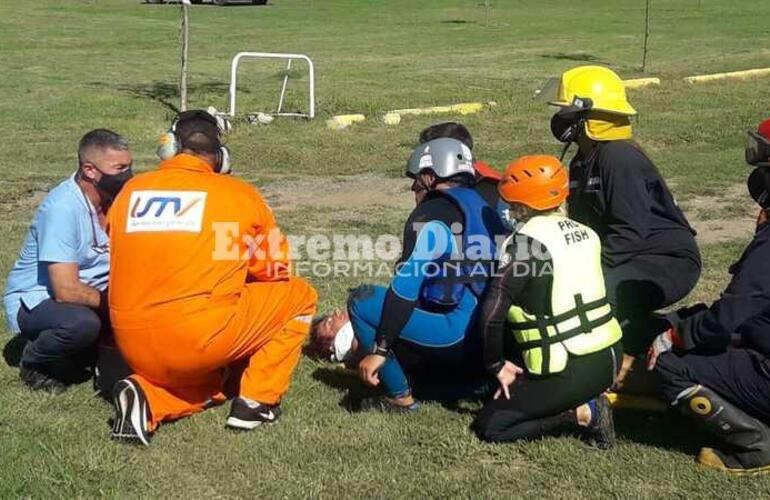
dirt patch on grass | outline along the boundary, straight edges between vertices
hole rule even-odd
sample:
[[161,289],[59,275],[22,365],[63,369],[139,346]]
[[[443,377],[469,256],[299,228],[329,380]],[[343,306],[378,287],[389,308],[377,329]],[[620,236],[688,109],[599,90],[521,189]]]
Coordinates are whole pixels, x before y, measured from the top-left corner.
[[[265,185],[260,189],[274,210],[292,210],[302,206],[311,206],[354,211],[359,208],[377,205],[391,207],[395,210],[410,210],[415,205],[410,189],[410,180],[401,178],[390,178],[373,174],[323,178],[319,177],[302,179],[275,181]],[[706,245],[750,239],[754,231],[757,207],[747,195],[743,184],[735,184],[718,195],[699,195],[683,200],[680,204],[688,219],[698,233],[697,238],[700,245]],[[4,203],[6,209],[34,210],[48,194],[45,190],[33,189],[24,196],[19,196]]]
[[306,179],[273,182],[266,185],[260,189],[274,210],[288,210],[301,206],[317,206],[330,208],[349,209],[374,205],[382,205],[399,209],[408,209],[414,206],[414,199],[410,191],[410,180],[403,178],[399,179],[370,174],[345,177],[331,178],[317,177]]
[[7,193],[7,196],[0,203],[0,211],[6,214],[11,213],[17,213],[26,214],[30,212],[34,212],[49,193],[46,191],[36,189],[34,190],[25,192],[21,191]]
[[35,209],[39,206],[48,195],[48,191],[35,190],[26,198],[22,200],[17,202],[17,206],[18,205],[24,208]]
[[[409,189],[411,183],[406,179],[391,178],[372,174],[357,176],[276,181],[265,185],[261,190],[275,210],[291,210],[301,206],[316,206],[344,210],[348,210],[375,205],[389,206],[396,210],[409,210],[415,205]],[[744,184],[735,184],[717,195],[702,195],[694,196],[680,203],[688,219],[698,233],[697,238],[700,245],[706,245],[750,239],[755,227],[756,205],[747,197]]]
[[757,209],[756,205],[746,194],[746,187],[742,184],[737,184],[727,189],[720,195],[701,195],[687,199],[680,204],[688,219],[698,233],[697,240],[700,245],[705,245],[721,243],[738,240],[746,240],[750,239],[755,229]]

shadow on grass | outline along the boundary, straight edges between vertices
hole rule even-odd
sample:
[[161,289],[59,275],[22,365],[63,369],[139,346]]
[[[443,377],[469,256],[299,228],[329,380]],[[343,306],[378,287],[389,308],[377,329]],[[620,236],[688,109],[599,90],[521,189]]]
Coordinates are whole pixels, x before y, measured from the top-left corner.
[[706,434],[694,428],[691,422],[673,412],[661,413],[636,412],[629,410],[614,411],[616,432],[618,436],[633,442],[653,447],[677,451],[694,456],[701,447],[713,444],[713,440]]
[[540,57],[544,58],[560,60],[564,60],[584,62],[602,62],[602,59],[592,54],[583,52],[570,52],[568,53],[562,52],[556,53],[541,54]]
[[[76,360],[68,359],[48,365],[46,372],[61,382],[68,386],[73,385],[78,385],[92,380],[93,372],[82,359]],[[3,357],[8,366],[18,368],[21,360],[23,351],[27,341],[23,336],[16,334],[6,344],[3,349]]]
[[3,356],[7,364],[12,367],[18,367],[21,359],[22,353],[27,341],[20,335],[14,335],[6,344],[3,349]]
[[[158,102],[174,113],[178,113],[179,109],[176,103],[179,99],[179,90],[177,85],[159,81],[152,81],[154,82],[139,84],[122,84],[114,85],[103,82],[88,82],[88,86],[99,89],[108,89],[115,90],[142,99],[147,99]],[[229,85],[221,82],[205,82],[207,83],[193,84],[188,86],[188,93],[215,93],[226,94],[229,89]],[[249,93],[248,89],[240,89],[239,87],[238,92]]]
[[366,398],[376,396],[379,392],[372,388],[367,386],[356,376],[355,372],[337,367],[331,368],[322,367],[315,370],[312,375],[313,378],[331,388],[344,393],[338,405],[346,410],[353,413],[361,411],[361,401]]
[[[635,443],[679,452],[690,455],[696,455],[700,447],[712,445],[714,441],[706,434],[694,429],[691,423],[677,414],[672,412],[662,414],[627,410],[615,411],[615,425],[618,436]],[[320,367],[313,372],[312,378],[344,394],[339,406],[353,412],[357,411],[356,403],[363,398],[376,394],[375,390],[363,384],[353,371],[334,367]],[[474,416],[481,408],[483,403],[480,397],[452,402],[439,402],[446,409],[462,415]],[[436,398],[419,398],[425,394],[416,394],[420,400],[436,401]]]
[[320,367],[313,372],[312,377],[316,380],[333,389],[347,394],[352,397],[364,397],[374,394],[373,389],[367,386],[359,379],[354,371],[345,369],[338,367]]
[[[339,405],[350,411],[356,411],[361,399],[381,394],[379,390],[365,385],[353,370],[346,370],[339,367],[331,368],[322,367],[315,370],[312,375],[314,379],[333,389],[345,393]],[[481,407],[482,399],[480,395],[472,395],[470,389],[468,396],[458,400],[452,398],[449,394],[455,394],[457,389],[453,386],[446,387],[427,385],[429,386],[412,388],[416,399],[422,402],[434,402],[439,404],[447,410],[460,414],[476,414]]]
[[[256,2],[252,2],[251,0],[242,0],[235,3],[230,3],[223,5],[218,5],[213,2],[202,3],[196,4],[196,7],[204,6],[211,7],[225,7],[248,6],[270,6],[267,0],[260,0]],[[181,5],[181,0],[165,0],[162,2],[153,2],[145,0],[143,3],[146,5]]]

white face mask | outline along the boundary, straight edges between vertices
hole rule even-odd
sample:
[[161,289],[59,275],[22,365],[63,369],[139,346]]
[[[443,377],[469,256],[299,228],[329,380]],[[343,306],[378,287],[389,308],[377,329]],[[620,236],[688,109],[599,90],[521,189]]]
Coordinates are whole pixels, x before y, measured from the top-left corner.
[[334,349],[331,359],[334,362],[344,362],[352,353],[352,346],[354,337],[354,333],[352,323],[349,321],[344,324],[336,334],[333,345]]

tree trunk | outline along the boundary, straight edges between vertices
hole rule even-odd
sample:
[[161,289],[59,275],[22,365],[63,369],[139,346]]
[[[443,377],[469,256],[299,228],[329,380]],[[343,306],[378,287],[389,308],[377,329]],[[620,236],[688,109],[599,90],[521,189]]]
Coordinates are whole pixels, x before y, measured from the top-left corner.
[[189,27],[189,2],[184,2],[183,0],[181,7],[182,11],[181,28],[182,43],[181,64],[180,87],[180,111],[186,111],[187,107],[187,86],[188,64]]
[[651,0],[646,0],[645,21],[645,26],[644,43],[643,50],[642,73],[646,72],[647,59],[648,47],[649,31],[650,15],[650,6]]

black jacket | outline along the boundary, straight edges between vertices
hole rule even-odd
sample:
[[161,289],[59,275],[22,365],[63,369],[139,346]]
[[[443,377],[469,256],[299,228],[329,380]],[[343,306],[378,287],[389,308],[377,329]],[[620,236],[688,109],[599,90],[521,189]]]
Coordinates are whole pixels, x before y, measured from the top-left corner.
[[[741,257],[730,269],[732,279],[720,298],[709,307],[702,305],[678,311],[673,321],[687,351],[697,347],[709,349],[724,349],[729,345],[732,335],[737,334],[741,336],[742,344],[759,351],[766,355],[770,355],[770,309],[770,224],[766,223],[758,228],[753,238],[744,251]],[[765,326],[761,328],[752,327],[758,323]]]
[[579,153],[570,164],[570,193],[568,201],[569,217],[588,226],[600,235],[602,243],[602,259],[605,267],[615,267],[638,255],[661,255],[689,257],[700,263],[699,252],[694,238],[695,232],[675,202],[666,184],[654,165],[636,144],[628,140],[602,142],[585,158]]

